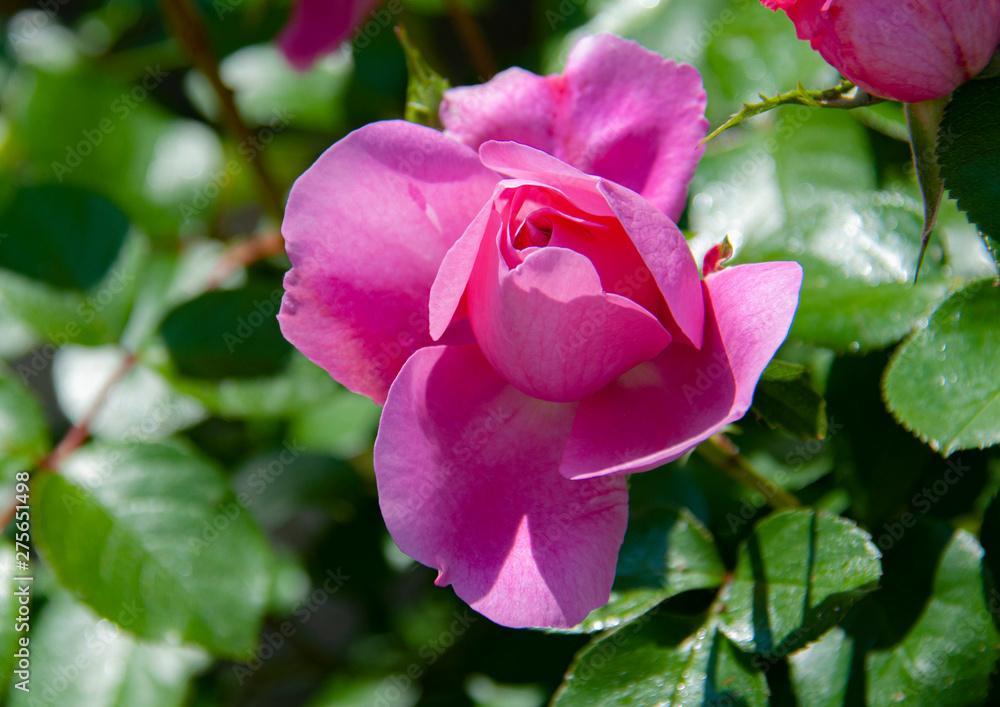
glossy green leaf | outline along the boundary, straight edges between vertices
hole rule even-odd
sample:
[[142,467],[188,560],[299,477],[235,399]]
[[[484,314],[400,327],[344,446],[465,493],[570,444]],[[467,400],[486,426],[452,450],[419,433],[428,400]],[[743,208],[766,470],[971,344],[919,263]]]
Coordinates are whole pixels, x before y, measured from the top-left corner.
[[100,282],[115,261],[125,239],[130,224],[124,214],[107,198],[80,188],[56,184],[19,188],[0,217],[5,233],[0,249],[0,266],[61,288],[85,290]]
[[161,331],[175,365],[181,374],[192,377],[213,379],[242,378],[272,375],[285,368],[292,349],[282,335],[276,318],[283,290],[280,286],[269,286],[263,283],[252,283],[239,289],[209,292],[176,308],[163,321]]
[[599,705],[663,705],[673,707],[732,704],[748,707],[764,707],[768,705],[769,689],[763,672],[758,669],[750,656],[742,653],[718,630],[714,616],[682,617],[652,611],[598,639],[581,652],[567,674],[565,681],[553,700],[554,707],[569,707]]
[[[60,595],[45,607],[31,633],[31,693],[11,689],[9,707],[32,707],[37,704],[70,705],[74,707],[179,707],[185,704],[191,678],[209,665],[208,656],[201,650],[191,647],[139,641],[118,625],[98,616],[66,595]],[[123,607],[120,621],[130,621],[129,607]]]
[[739,647],[766,655],[782,656],[816,638],[844,618],[848,609],[863,596],[877,588],[881,572],[880,553],[868,535],[848,520],[812,510],[787,510],[772,514],[759,524],[740,550],[733,581],[723,596],[725,607],[720,617],[722,629]]
[[802,439],[815,439],[825,437],[828,428],[825,399],[814,389],[808,369],[804,367],[773,359],[764,371],[754,393],[753,410],[772,426],[781,428]]
[[884,347],[903,337],[946,296],[940,272],[941,252],[930,252],[919,285],[911,286],[920,252],[923,212],[916,200],[895,192],[877,192],[869,142],[862,127],[845,112],[799,107],[776,110],[773,124],[739,134],[735,146],[711,146],[695,178],[690,216],[692,229],[697,233],[691,244],[697,255],[728,235],[738,250],[734,261],[748,263],[770,260],[798,260],[805,270],[799,306],[789,337],[844,352]]
[[841,627],[836,626],[814,643],[788,656],[791,681],[798,704],[802,707],[843,707],[847,701],[854,649],[853,638],[847,635]]
[[253,647],[259,620],[267,602],[270,579],[270,554],[261,534],[214,467],[189,451],[169,445],[135,445],[123,446],[93,446],[80,451],[67,461],[60,475],[45,473],[36,476],[32,489],[35,541],[42,556],[53,568],[60,581],[103,616],[116,620],[123,606],[138,606],[138,615],[128,629],[148,639],[175,637],[205,646],[217,654],[234,657]]
[[644,506],[641,501],[631,507],[628,529],[619,554],[614,587],[608,605],[594,611],[580,624],[568,632],[576,633],[600,631],[631,621],[666,599],[687,591],[717,587],[722,584],[726,570],[719,556],[711,533],[686,509]]
[[885,347],[902,338],[934,310],[947,295],[947,288],[943,283],[930,281],[923,276],[917,285],[901,282],[893,282],[870,286],[861,285],[826,265],[805,262],[806,280],[800,298],[800,305],[789,336],[844,352],[856,352]]
[[1000,652],[1000,637],[988,610],[981,575],[982,549],[971,534],[939,524],[921,524],[913,528],[886,554],[884,588],[859,604],[844,624],[790,658],[791,678],[798,702],[805,707],[864,703],[870,707],[888,707],[899,704],[921,707],[961,707],[984,704],[995,662]]
[[958,449],[990,446],[1000,440],[1000,379],[996,374],[995,362],[1000,358],[1000,339],[997,335],[997,323],[1000,319],[1000,294],[988,280],[975,284],[953,295],[933,314],[928,324],[897,350],[885,375],[884,394],[888,407],[901,423],[946,456]]
[[1000,135],[996,129],[995,116],[1000,113],[1000,77],[968,82],[956,90],[945,112],[937,147],[937,154],[946,188],[972,222],[978,225],[994,252],[1000,237],[1000,211],[996,208],[1000,198]]

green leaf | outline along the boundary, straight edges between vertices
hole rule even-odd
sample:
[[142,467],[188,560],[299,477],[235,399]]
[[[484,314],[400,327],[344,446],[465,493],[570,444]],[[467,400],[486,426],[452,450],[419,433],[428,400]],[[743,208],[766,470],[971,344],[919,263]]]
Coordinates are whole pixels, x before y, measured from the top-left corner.
[[951,296],[933,315],[928,324],[897,350],[886,373],[884,384],[884,396],[890,410],[901,423],[947,457],[956,449],[990,446],[1000,441],[1000,378],[996,376],[995,363],[1000,357],[1000,340],[997,336],[997,323],[1000,319],[1000,294],[989,281],[981,281]]
[[987,607],[981,575],[982,550],[971,534],[939,524],[923,523],[909,529],[900,543],[886,552],[883,589],[860,602],[845,622],[818,641],[790,657],[791,682],[802,707],[823,707],[847,704],[864,704],[875,707],[903,704],[919,707],[962,707],[984,703],[1000,648],[1000,638]]
[[42,558],[53,567],[60,582],[106,618],[117,620],[123,606],[137,606],[138,614],[128,629],[149,640],[173,637],[199,644],[223,656],[236,656],[254,647],[258,624],[267,601],[270,582],[270,553],[262,535],[214,467],[185,449],[160,444],[124,446],[92,446],[79,451],[65,463],[61,476],[42,472],[33,480],[33,512],[35,540]]
[[220,193],[213,180],[227,174],[219,138],[211,128],[197,121],[175,118],[154,97],[165,91],[170,69],[154,60],[140,64],[133,81],[122,81],[90,69],[57,74],[39,70],[18,72],[11,80],[11,94],[19,97],[4,107],[13,127],[11,140],[24,154],[33,171],[62,183],[85,187],[107,195],[155,240],[176,241],[179,226],[186,221],[185,207],[189,209],[194,202],[204,203],[206,210],[214,206]]
[[[148,245],[141,237],[130,237],[120,251],[117,258],[102,279],[85,292],[65,290],[12,271],[0,269],[0,296],[6,309],[38,334],[40,338],[58,345],[69,343],[88,345],[108,343],[117,339],[125,326],[135,292],[138,275],[148,254]],[[36,363],[32,360],[33,374],[41,372],[47,363]]]
[[32,468],[49,450],[49,438],[45,417],[39,403],[27,389],[11,375],[5,367],[0,366],[0,480],[9,480],[12,473]]
[[847,703],[848,687],[851,674],[854,644],[852,638],[839,626],[832,629],[816,642],[788,657],[791,681],[798,704],[802,707],[844,707]]
[[[310,408],[335,399],[343,392],[326,371],[311,362],[297,351],[293,351],[288,366],[276,376],[265,378],[243,379],[229,378],[217,381],[202,380],[177,376],[173,370],[164,372],[175,389],[198,400],[211,412],[224,418],[270,418],[292,416],[300,412],[308,416]],[[292,422],[296,431],[315,435],[321,432],[305,423]],[[326,443],[336,446],[338,437],[338,429],[331,428]],[[350,445],[350,434],[341,439],[346,450]],[[349,428],[355,423],[339,422]],[[318,443],[314,436],[311,443]]]
[[753,409],[773,427],[779,427],[802,439],[820,439],[826,436],[827,429],[826,404],[823,398],[813,387],[809,371],[804,367],[777,360],[773,360],[764,371],[754,394]]
[[996,208],[1000,200],[1000,133],[997,129],[996,117],[1000,112],[1000,77],[968,82],[955,91],[945,113],[937,146],[937,155],[945,185],[951,197],[958,200],[958,205],[981,230],[998,264],[1000,260],[996,247],[1000,239],[1000,211]]
[[[806,274],[798,310],[789,336],[840,351],[856,353],[885,347],[904,337],[923,319],[931,314],[947,295],[947,288],[943,283],[930,281],[925,277],[916,285],[900,282],[882,283],[872,286],[851,279],[823,264],[808,263],[804,264]],[[914,263],[918,256],[914,251]]]
[[100,282],[115,261],[125,239],[130,224],[124,214],[107,198],[80,188],[63,185],[43,185],[19,188],[0,218],[6,233],[0,253],[0,266],[27,276],[62,288],[85,290]]
[[396,33],[405,54],[408,73],[407,99],[405,115],[406,120],[440,130],[442,126],[438,112],[444,93],[450,86],[449,82],[434,71],[424,59],[419,51],[409,38],[403,26],[399,25],[396,29]]
[[[959,529],[948,538],[934,575],[930,599],[912,627],[897,644],[869,652],[866,658],[868,704],[876,707],[898,703],[898,694],[906,695],[916,707],[980,704],[988,689],[990,677],[1000,651],[1000,639],[985,603],[980,572],[983,553],[975,537]],[[912,552],[927,553],[929,542],[913,545]]]
[[341,458],[350,458],[371,450],[382,408],[366,397],[343,389],[338,389],[297,415],[292,421],[290,431],[291,437],[313,450],[326,452]]
[[[185,704],[191,678],[206,668],[210,662],[204,652],[192,647],[140,642],[115,624],[101,618],[66,595],[59,595],[45,607],[31,633],[31,693],[11,689],[10,707],[32,707],[37,704],[55,704],[79,707],[178,707]],[[128,610],[121,615],[128,621]]]
[[163,321],[161,331],[177,369],[183,375],[207,379],[241,378],[273,375],[285,367],[293,349],[282,336],[276,317],[283,290],[280,286],[270,286],[264,283],[253,282],[237,290],[212,291],[177,307]]
[[876,588],[881,573],[880,554],[868,535],[848,520],[812,510],[787,510],[772,514],[756,527],[753,534],[740,549],[733,582],[723,596],[725,607],[720,618],[723,632],[741,648],[767,655],[783,656],[821,635],[845,616],[848,609],[863,596]]
[[609,604],[592,612],[582,623],[567,631],[571,633],[588,633],[612,628],[634,619],[668,598],[692,590],[719,587],[723,582],[725,570],[710,532],[686,509],[646,507],[640,501],[630,508],[629,526],[619,554],[614,587]]
[[769,689],[765,677],[748,656],[742,653],[718,630],[715,617],[681,617],[654,610],[598,639],[581,652],[567,674],[565,681],[553,700],[553,707],[569,707],[599,705],[664,705],[672,707],[735,704],[747,707],[764,707],[768,705]]
[[923,214],[918,202],[900,193],[872,191],[876,185],[872,153],[864,129],[846,113],[798,106],[776,110],[774,126],[741,132],[735,146],[710,146],[695,178],[690,216],[691,228],[698,234],[691,242],[696,255],[728,235],[736,248],[735,262],[797,260],[805,269],[799,307],[789,337],[840,351],[857,351],[883,347],[903,337],[947,295],[942,281],[939,252],[930,252],[919,286],[911,286],[920,251]]

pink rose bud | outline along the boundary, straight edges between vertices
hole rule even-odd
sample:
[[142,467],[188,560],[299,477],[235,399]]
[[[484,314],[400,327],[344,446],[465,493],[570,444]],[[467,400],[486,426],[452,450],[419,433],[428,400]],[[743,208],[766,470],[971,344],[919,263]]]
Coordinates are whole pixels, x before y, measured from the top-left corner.
[[[277,43],[289,62],[300,71],[308,70],[318,58],[337,49],[355,28],[363,25],[369,37],[376,31],[381,31],[392,24],[391,6],[400,7],[400,0],[393,0],[388,7],[376,12],[374,8],[380,4],[380,0],[296,0],[289,21],[278,36]],[[377,30],[369,30],[369,26],[376,26]]]
[[816,50],[846,78],[871,94],[903,102],[914,103],[943,97],[976,75],[986,66],[1000,41],[1000,0],[762,0],[764,5],[774,10],[783,9],[794,23],[799,39],[807,39]]

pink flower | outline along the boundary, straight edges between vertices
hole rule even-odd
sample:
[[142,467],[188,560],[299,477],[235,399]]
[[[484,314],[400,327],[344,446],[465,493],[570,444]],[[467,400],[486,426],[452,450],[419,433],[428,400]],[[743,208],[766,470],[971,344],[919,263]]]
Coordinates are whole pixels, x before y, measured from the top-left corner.
[[436,583],[447,585],[479,612],[507,626],[569,626],[607,601],[628,516],[625,473],[649,470],[681,455],[748,410],[759,375],[787,334],[797,303],[802,270],[795,262],[742,265],[701,277],[682,233],[657,205],[679,213],[705,128],[703,91],[696,70],[664,59],[620,38],[604,35],[583,39],[573,51],[563,76],[542,78],[517,70],[506,72],[484,87],[453,91],[444,110],[450,134],[479,146],[478,151],[434,130],[395,120],[367,125],[331,147],[294,185],[283,226],[292,265],[279,318],[285,337],[347,387],[385,404],[374,454],[379,496],[386,525],[402,551],[440,572]]
[[943,97],[979,73],[986,65],[1000,42],[1000,0],[761,0],[770,9],[783,9],[794,22],[799,39],[808,39],[817,51],[846,78],[873,95],[913,103]]
[[289,21],[278,36],[277,43],[289,62],[298,70],[307,70],[322,55],[336,50],[344,39],[364,20],[369,12],[379,5],[381,0],[296,0]]

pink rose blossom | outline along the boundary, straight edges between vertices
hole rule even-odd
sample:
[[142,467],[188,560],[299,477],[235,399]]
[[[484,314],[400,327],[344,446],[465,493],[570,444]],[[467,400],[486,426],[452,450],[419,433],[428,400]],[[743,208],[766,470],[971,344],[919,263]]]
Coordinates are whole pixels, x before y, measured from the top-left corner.
[[943,97],[979,73],[986,65],[1000,42],[1000,0],[761,0],[768,8],[784,10],[794,23],[799,39],[807,39],[818,52],[846,78],[871,94],[895,100],[912,103]]
[[278,37],[277,43],[289,62],[298,70],[307,70],[321,56],[337,49],[355,27],[361,24],[371,10],[378,6],[381,0],[295,0],[290,19]]
[[437,585],[451,584],[462,599],[497,623],[512,626],[571,626],[608,600],[628,516],[626,473],[650,470],[680,456],[747,411],[761,372],[786,336],[797,304],[802,274],[798,263],[745,264],[701,276],[684,237],[667,213],[678,214],[705,130],[703,89],[694,68],[675,64],[617,37],[602,35],[579,42],[562,76],[543,78],[512,69],[482,88],[454,90],[443,110],[450,136],[399,120],[366,125],[334,145],[297,181],[290,195],[283,229],[292,265],[279,318],[285,337],[345,386],[385,404],[374,456],[380,503],[389,532],[404,552],[439,571]]

